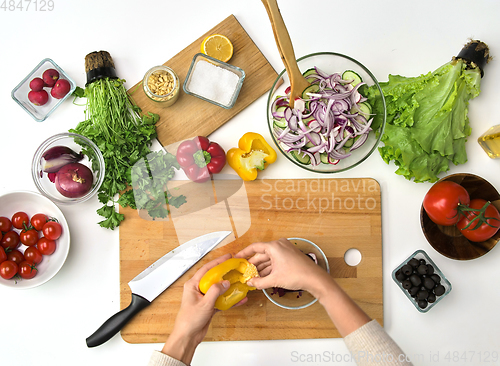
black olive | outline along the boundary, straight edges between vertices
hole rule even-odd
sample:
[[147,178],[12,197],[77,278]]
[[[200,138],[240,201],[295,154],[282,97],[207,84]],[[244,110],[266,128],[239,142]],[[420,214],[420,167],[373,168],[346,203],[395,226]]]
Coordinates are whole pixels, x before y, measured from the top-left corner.
[[420,265],[426,265],[426,263],[425,259],[420,259],[419,261]]
[[428,267],[427,273],[428,275],[432,275],[434,272],[434,268],[431,264],[427,264],[427,269]]
[[446,291],[444,286],[443,285],[439,285],[435,287],[434,292],[437,295],[435,296],[440,296],[444,294],[445,292]]
[[427,290],[420,290],[417,295],[418,300],[425,300],[427,299],[429,294]]
[[432,273],[431,278],[436,284],[436,285],[440,284],[441,279],[439,275],[435,274],[433,274]]
[[412,286],[411,282],[409,281],[411,280],[404,280],[402,283],[403,288],[407,290],[411,288]]
[[428,303],[426,300],[420,300],[418,301],[418,305],[421,309],[425,309],[427,307]]
[[430,303],[434,303],[436,300],[436,295],[434,293],[430,293],[427,299],[428,302]]
[[407,263],[414,268],[418,267],[419,263],[420,264],[418,260],[415,258],[413,258]]
[[396,279],[400,282],[401,282],[407,279],[407,276],[403,273],[400,271],[399,270],[397,274],[396,272]]
[[417,269],[418,273],[422,275],[427,274],[427,270],[428,270],[427,266],[423,264],[421,264]]
[[412,287],[409,291],[410,295],[413,297],[414,297],[418,294],[419,290],[419,287],[416,286]]
[[412,272],[412,267],[406,264],[401,267],[401,271],[406,275],[409,276]]
[[435,286],[435,282],[430,278],[428,277],[424,279],[424,284],[425,288],[429,289],[429,290],[434,288]]
[[417,275],[416,274],[412,274],[409,278],[411,282],[414,286],[420,286],[422,282],[421,278]]

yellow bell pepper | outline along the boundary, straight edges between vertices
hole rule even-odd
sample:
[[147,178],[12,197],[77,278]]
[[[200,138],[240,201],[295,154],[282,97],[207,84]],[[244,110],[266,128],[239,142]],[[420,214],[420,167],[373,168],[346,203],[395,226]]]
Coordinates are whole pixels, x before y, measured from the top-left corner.
[[227,291],[218,297],[215,304],[215,308],[222,310],[227,310],[247,296],[248,291],[257,289],[254,287],[248,286],[245,282],[254,277],[258,277],[258,272],[255,266],[243,258],[231,258],[207,271],[200,281],[199,286],[200,291],[205,294],[212,285],[220,282],[223,280],[228,280],[231,284]]
[[232,148],[227,153],[227,162],[243,180],[247,181],[256,180],[259,170],[264,170],[268,165],[273,163],[276,161],[277,155],[275,151],[266,141],[263,136],[257,133],[250,132],[243,135],[238,142],[238,148]]

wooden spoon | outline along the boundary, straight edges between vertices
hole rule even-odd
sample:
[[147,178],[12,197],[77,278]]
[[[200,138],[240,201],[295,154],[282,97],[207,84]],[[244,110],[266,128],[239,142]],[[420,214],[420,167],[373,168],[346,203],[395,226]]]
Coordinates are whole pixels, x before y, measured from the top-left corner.
[[277,0],[262,0],[270,19],[274,35],[278,49],[291,83],[290,106],[293,109],[295,100],[297,97],[301,97],[304,90],[311,85],[302,74],[297,64],[291,40],[277,4]]

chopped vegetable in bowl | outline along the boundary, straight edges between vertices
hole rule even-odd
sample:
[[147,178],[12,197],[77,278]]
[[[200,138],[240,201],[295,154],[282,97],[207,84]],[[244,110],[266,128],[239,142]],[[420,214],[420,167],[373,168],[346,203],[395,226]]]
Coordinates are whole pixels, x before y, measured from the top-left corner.
[[[290,84],[286,69],[278,76],[268,97],[268,121],[271,134],[277,146],[287,159],[303,169],[321,173],[332,173],[344,171],[358,165],[369,157],[377,147],[385,124],[385,109],[379,112],[381,118],[374,119],[375,114],[366,97],[368,87],[379,88],[378,83],[369,70],[352,58],[339,54],[326,52],[308,55],[297,60],[299,68],[311,85],[303,91],[301,97],[295,99],[294,108],[290,108]],[[383,100],[382,90],[380,94]]]

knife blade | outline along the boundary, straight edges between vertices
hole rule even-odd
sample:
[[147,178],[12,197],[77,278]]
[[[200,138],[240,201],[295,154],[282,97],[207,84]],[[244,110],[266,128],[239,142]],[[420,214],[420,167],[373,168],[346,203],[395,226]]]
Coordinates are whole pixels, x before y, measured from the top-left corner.
[[139,312],[146,307],[157,297],[195,264],[229,235],[232,231],[220,231],[203,235],[187,242],[174,249],[159,259],[147,268],[128,283],[132,293],[132,298],[129,306],[114,315],[102,324],[86,341],[88,347],[96,347],[106,342],[122,329],[123,326]]

